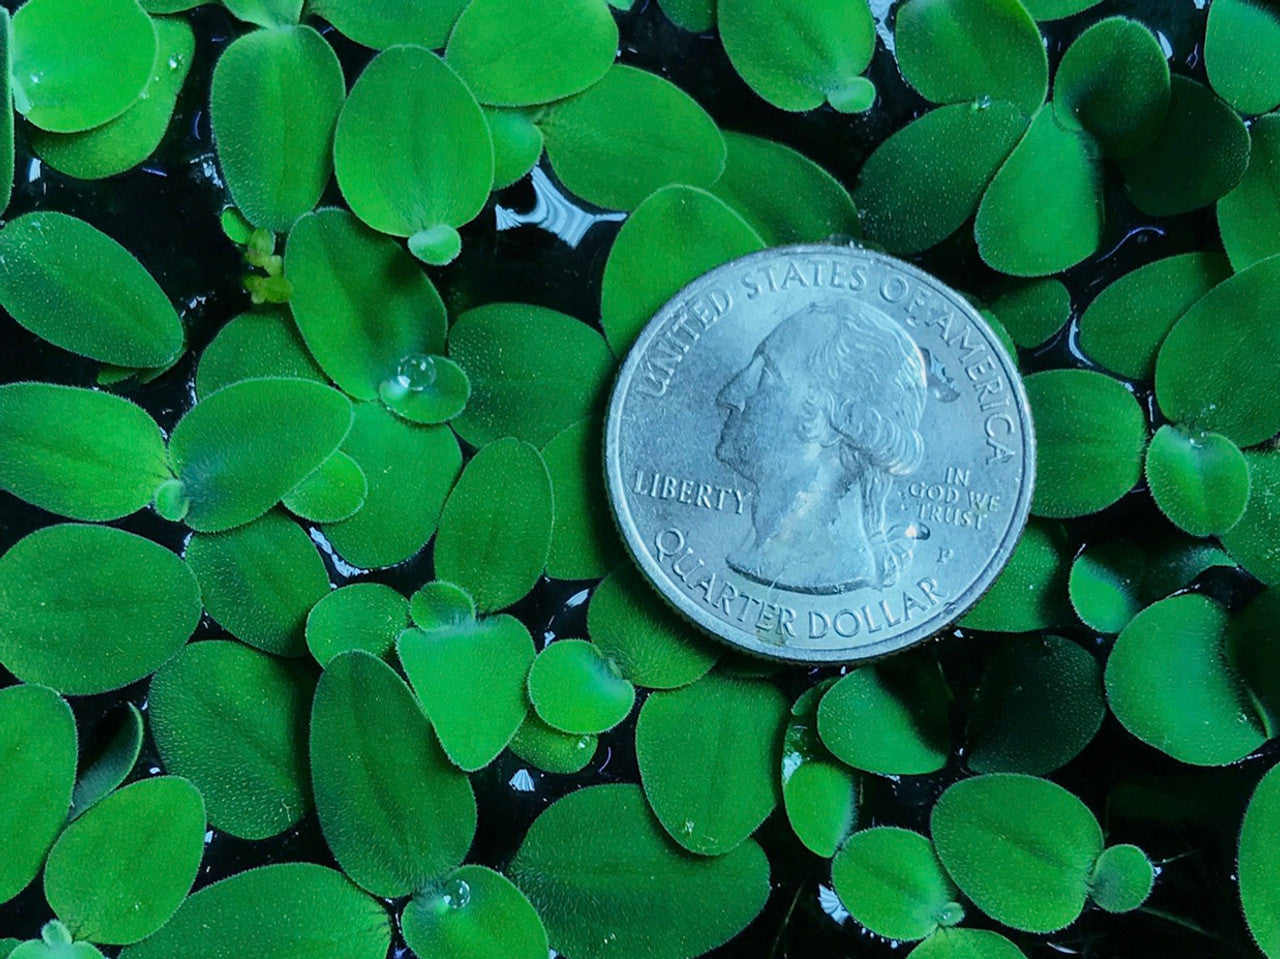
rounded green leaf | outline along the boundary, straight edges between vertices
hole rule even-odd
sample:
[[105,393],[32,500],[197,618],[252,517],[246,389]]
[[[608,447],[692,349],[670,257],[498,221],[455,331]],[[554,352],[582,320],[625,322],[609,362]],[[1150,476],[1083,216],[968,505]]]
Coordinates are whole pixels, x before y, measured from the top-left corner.
[[412,356],[442,353],[446,323],[444,304],[419,264],[395,242],[370,230],[344,210],[327,208],[301,217],[290,232],[285,253],[285,270],[293,289],[289,306],[308,349],[328,376],[351,397],[363,400],[378,399],[380,385],[397,377],[401,364]]
[[1244,511],[1249,492],[1249,474],[1247,464],[1238,447],[1227,438],[1215,433],[1189,434],[1166,424],[1153,437],[1147,453],[1146,474],[1152,495],[1157,505],[1175,525],[1194,536],[1207,536],[1227,531],[1239,520]]
[[577,959],[601,959],[621,955],[661,959],[687,959],[705,953],[736,935],[759,913],[769,893],[769,864],[759,846],[748,840],[723,857],[689,857],[665,835],[648,810],[638,785],[606,785],[577,790],[552,805],[534,822],[508,871],[546,923],[551,948]]
[[[334,144],[334,163],[340,189],[355,215],[378,232],[407,238],[439,226],[458,227],[474,218],[485,204],[493,183],[493,148],[485,119],[468,88],[438,56],[419,46],[399,46],[379,54],[364,70],[349,94],[338,123]],[[388,152],[387,143],[396,143],[397,149]]]
[[414,624],[427,631],[440,627],[468,626],[476,619],[476,608],[473,598],[462,588],[452,583],[436,580],[425,584],[412,594],[409,601],[409,611]]
[[636,685],[653,689],[672,689],[695,681],[709,671],[721,654],[720,648],[708,642],[661,599],[633,565],[626,563],[616,568],[594,589],[588,609],[587,626],[591,640],[617,667],[623,676]]
[[333,657],[343,652],[359,649],[384,658],[392,650],[399,635],[409,625],[408,604],[402,595],[390,587],[379,583],[361,582],[344,586],[325,595],[310,611],[306,619],[305,634],[308,647],[321,666],[326,666]]
[[765,248],[762,240],[740,215],[710,193],[690,186],[676,185],[663,188],[641,203],[619,231],[606,262],[601,289],[601,323],[607,340],[616,355],[624,356],[645,325],[662,306],[692,280],[720,264]]
[[909,959],[1026,959],[1024,953],[1012,942],[998,933],[988,930],[964,928],[942,928],[914,948],[909,955]]
[[177,98],[190,69],[195,47],[194,32],[182,18],[162,18],[154,20],[157,42],[152,72],[146,88],[125,112],[101,126],[76,133],[62,134],[32,130],[31,146],[46,164],[77,179],[99,179],[119,174],[145,161],[158,147],[169,125]]
[[1008,275],[1041,276],[1065,270],[1094,254],[1102,238],[1103,206],[1101,171],[1093,142],[1084,134],[1060,123],[1053,105],[1046,106],[1032,120],[1028,130],[989,184],[977,213],[975,232],[979,251],[985,263]]
[[602,576],[622,558],[621,544],[611,518],[602,472],[599,468],[603,440],[600,419],[589,416],[566,428],[543,447],[542,454],[551,479],[555,510],[554,525],[547,565],[547,575],[561,579],[584,579]]
[[946,709],[951,696],[937,664],[916,656],[877,665],[863,667],[846,674],[823,696],[818,709],[818,730],[824,744],[839,760],[855,768],[888,775],[923,774],[943,768],[952,749]]
[[636,755],[646,796],[664,828],[684,848],[703,855],[721,855],[737,847],[759,826],[781,799],[775,762],[786,726],[788,703],[773,683],[759,680],[741,680],[712,673],[682,689],[651,694],[641,710],[636,729]]
[[876,827],[854,833],[832,861],[832,882],[837,895],[854,919],[876,934],[894,940],[912,941],[925,938],[942,926],[955,925],[964,915],[958,901],[958,890],[945,873],[929,839],[915,832],[893,827]]
[[1217,0],[1211,5],[1205,31],[1204,56],[1206,73],[1213,90],[1242,114],[1265,114],[1280,104],[1280,16],[1271,4],[1254,0]]
[[614,358],[600,335],[583,322],[548,308],[514,303],[493,303],[462,313],[449,332],[449,355],[469,376],[473,390],[464,411],[452,422],[457,433],[467,442],[480,448],[502,437],[514,437],[541,447],[571,424],[600,409],[615,366]]
[[244,526],[219,534],[193,534],[187,545],[185,557],[200,584],[204,603],[209,615],[235,637],[266,652],[284,656],[300,656],[306,653],[305,626],[309,610],[329,592],[329,579],[319,554],[304,530],[279,512],[271,512]]
[[1155,875],[1153,865],[1142,850],[1136,846],[1126,844],[1107,848],[1099,857],[1094,867],[1090,882],[1090,898],[1105,911],[1115,913],[1129,912],[1139,907],[1147,898],[1153,886]]
[[466,372],[454,362],[444,357],[424,354],[410,354],[402,359],[395,374],[380,385],[379,396],[388,407],[407,421],[424,424],[436,424],[455,418],[466,407],[471,391],[471,384]]
[[200,794],[190,782],[176,777],[161,777],[140,781],[105,798],[67,828],[50,851],[44,874],[44,892],[51,907],[76,938],[104,944],[128,944],[144,938],[159,929],[178,909],[193,884],[204,851],[205,807]]
[[121,959],[171,959],[179,954],[187,959],[225,959],[232,956],[254,956],[260,959],[288,959],[308,955],[340,955],[347,959],[384,959],[391,944],[392,923],[382,904],[362,893],[339,872],[312,863],[281,863],[243,872],[202,889],[186,901],[170,921],[154,936],[123,951]]
[[357,404],[351,431],[342,448],[357,463],[367,478],[368,490],[363,507],[352,518],[323,526],[324,535],[347,562],[366,569],[394,565],[416,554],[434,533],[442,506],[461,468],[461,455],[455,435],[448,427],[415,425],[404,421],[376,403]]
[[1280,585],[1280,455],[1270,449],[1244,452],[1250,475],[1250,493],[1243,516],[1232,528],[1220,537],[1223,545],[1235,560],[1266,585]]
[[869,65],[875,48],[875,29],[871,13],[865,0],[826,0],[816,3],[811,0],[718,0],[716,16],[723,46],[736,71],[757,94],[772,105],[788,111],[808,111],[829,102],[840,111],[845,91],[855,85]]
[[[805,847],[823,858],[830,858],[854,827],[857,814],[859,784],[854,772],[835,759],[821,743],[816,730],[816,696],[806,710],[800,706],[806,700],[803,696],[792,709],[792,718],[787,727],[781,759],[782,796],[786,815],[797,837]],[[809,691],[821,690],[820,686]]]
[[316,206],[331,176],[330,148],[345,89],[341,66],[330,45],[309,26],[282,26],[250,32],[240,37],[223,52],[214,71],[210,96],[210,112],[220,166],[236,206],[253,225],[279,233],[288,232],[296,219]]
[[481,103],[503,106],[519,106],[545,103],[578,93],[599,80],[612,65],[618,45],[618,29],[606,0],[472,0],[463,10],[450,34],[446,54],[447,60]]
[[[364,651],[351,651],[331,659],[316,690],[311,723],[311,762],[316,806],[324,837],[347,875],[376,896],[393,897],[413,892],[459,865],[470,846],[476,829],[476,806],[469,780],[449,763],[411,691],[390,667]],[[377,704],[377,715],[369,716],[370,704]]]
[[727,151],[724,173],[708,190],[737,212],[769,246],[821,241],[834,235],[854,236],[861,232],[857,212],[846,188],[823,168],[800,153],[780,143],[740,133],[724,132]]
[[308,6],[308,10],[324,18],[347,37],[363,45],[380,50],[401,43],[416,44],[433,49],[443,48],[466,0],[317,0]]
[[113,520],[134,512],[149,503],[159,485],[169,477],[163,434],[147,413],[128,401],[104,392],[42,383],[14,383],[0,386],[0,488],[53,513],[83,520]]
[[1005,640],[988,653],[969,711],[966,738],[968,767],[976,772],[1018,772],[1041,776],[1062,766],[1079,754],[1097,734],[1106,713],[1101,666],[1089,652],[1069,640],[1047,635],[1044,639],[1022,638]]
[[201,353],[195,381],[197,399],[202,400],[223,387],[247,379],[278,377],[304,379],[325,383],[327,379],[310,354],[296,327],[286,313],[274,312],[246,313],[233,319],[222,328],[214,339]]
[[1234,111],[1207,88],[1188,78],[1174,75],[1171,79],[1171,98],[1165,121],[1155,139],[1138,153],[1120,162],[1129,195],[1140,210],[1148,215],[1163,216],[1188,212],[1212,203],[1232,190],[1241,180],[1248,165],[1250,144],[1248,131]]
[[1080,346],[1089,356],[1116,373],[1134,379],[1150,380],[1154,378],[1157,352],[1168,333],[1186,310],[1232,273],[1227,259],[1217,252],[1183,254],[1158,260],[1125,274],[1102,290],[1089,305],[1080,319]]
[[464,470],[442,511],[435,547],[436,572],[442,578],[460,585],[474,597],[478,610],[485,612],[507,607],[531,591],[545,568],[553,526],[553,503],[550,479],[540,453],[527,443],[511,438],[491,443],[474,456]]
[[538,124],[546,140],[547,154],[558,178],[569,190],[590,203],[609,209],[633,210],[654,191],[675,183],[707,188],[723,173],[726,150],[724,140],[711,117],[675,84],[655,74],[625,65],[614,65],[597,83],[582,93],[551,106]]
[[172,465],[192,504],[185,522],[199,532],[220,532],[246,523],[261,516],[334,453],[352,425],[352,406],[341,393],[313,381],[282,378],[262,378],[242,381],[223,388],[197,403],[174,428],[168,448]]
[[141,712],[131,703],[125,703],[125,710],[117,710],[127,717],[94,761],[78,776],[73,792],[69,819],[75,819],[106,796],[116,790],[132,772],[139,758],[144,739],[144,722]]
[[191,780],[203,793],[211,823],[225,833],[254,841],[276,835],[296,823],[311,807],[306,747],[308,712],[315,682],[313,673],[300,664],[286,663],[234,642],[210,641],[190,644],[152,680],[148,702],[153,735],[166,770]]
[[1048,84],[1048,61],[1039,31],[1025,7],[1017,0],[910,0],[898,10],[895,25],[895,50],[902,75],[929,101],[946,104],[986,99],[1009,100],[1027,115],[1034,112],[1043,104]]
[[300,18],[304,0],[222,0],[223,5],[238,19],[260,27],[269,28],[296,24]]
[[0,779],[0,842],[6,853],[0,860],[0,903],[6,902],[22,891],[39,872],[48,851],[66,821],[76,775],[77,735],[74,718],[68,704],[52,690],[36,686],[18,685],[0,689],[0,755],[5,756],[5,774]]
[[1047,933],[1066,927],[1080,914],[1085,903],[1092,866],[1103,848],[1102,832],[1092,812],[1077,797],[1048,780],[1016,774],[993,774],[960,781],[947,789],[938,800],[931,815],[931,831],[938,856],[959,888],[984,912],[1001,923],[1023,931]]
[[1150,143],[1158,133],[1169,109],[1170,77],[1168,62],[1155,36],[1142,23],[1122,17],[1110,17],[1089,27],[1070,45],[1059,66],[1054,81],[1054,103],[1060,117],[1071,118],[1096,139],[1106,155],[1120,158],[1132,155]]
[[593,758],[597,750],[598,738],[595,734],[585,734],[575,735],[562,732],[546,725],[531,709],[509,744],[511,752],[524,761],[543,771],[560,774],[572,774],[581,771]]
[[112,120],[132,106],[147,85],[155,58],[157,39],[152,21],[135,0],[27,0],[12,18],[14,103],[18,111],[38,128],[63,133],[87,130]]
[[109,527],[65,524],[42,528],[18,541],[0,560],[0,662],[22,681],[46,685],[70,695],[86,695],[116,689],[149,675],[174,654],[194,631],[200,617],[200,596],[195,577],[183,561],[167,549],[141,537]]
[[1117,718],[1135,737],[1181,761],[1196,765],[1222,765],[1241,759],[1262,744],[1266,736],[1239,677],[1228,663],[1224,646],[1226,615],[1220,606],[1204,596],[1187,593],[1167,598],[1141,611],[1117,638],[1106,667],[1105,679],[1108,702]]
[[359,465],[339,449],[333,453],[287,495],[282,500],[282,505],[301,519],[319,523],[336,522],[349,518],[362,508],[368,489],[367,479]]
[[1062,526],[1033,519],[1028,522],[1010,559],[989,591],[960,622],[967,628],[1000,632],[1024,632],[1047,628],[1064,623],[1070,615],[1067,599],[1068,574],[1070,567],[1070,546]]
[[548,955],[547,933],[538,915],[521,891],[505,877],[483,866],[469,865],[455,870],[434,890],[422,892],[410,901],[401,919],[401,926],[407,946],[417,955],[443,959],[543,959]]
[[[1219,432],[1241,447],[1254,445],[1280,432],[1280,380],[1270,366],[1257,364],[1257,358],[1280,348],[1280,325],[1272,320],[1280,306],[1280,257],[1257,263],[1218,285],[1187,311],[1170,332],[1158,356],[1156,366],[1156,394],[1161,410],[1172,420],[1191,429]],[[1240,376],[1242,370],[1250,370],[1250,376]]]
[[991,311],[1000,319],[1010,336],[1017,345],[1028,348],[1039,346],[1053,336],[1069,320],[1071,313],[1071,297],[1065,286],[1058,280],[1044,279],[1022,284],[1007,291],[991,304]]
[[1024,381],[1035,424],[1037,449],[1036,486],[1031,512],[1048,517],[1070,517],[1096,512],[1115,502],[1139,482],[1146,439],[1146,420],[1137,399],[1117,380],[1092,370],[1064,369],[1033,374]]
[[501,189],[514,183],[530,173],[537,164],[543,151],[544,139],[542,131],[536,124],[537,117],[541,116],[541,110],[507,109],[492,107],[481,107],[493,141],[495,164],[495,176],[494,189]]
[[1274,854],[1274,840],[1280,825],[1280,767],[1273,767],[1259,782],[1250,800],[1241,826],[1238,849],[1240,898],[1248,927],[1260,949],[1269,957],[1280,955],[1280,898],[1276,892],[1280,885],[1280,862]]
[[929,111],[880,143],[862,167],[854,196],[867,236],[898,255],[923,251],[951,235],[973,215],[988,184],[1019,141],[1027,127],[1027,119],[1014,104],[1004,101],[953,104]]
[[1280,116],[1272,115],[1255,118],[1250,127],[1251,146],[1248,166],[1242,181],[1217,203],[1217,218],[1224,246],[1235,270],[1240,272],[1254,263],[1280,252],[1280,241],[1276,238],[1280,229]]
[[1096,544],[1088,544],[1072,564],[1069,582],[1069,595],[1075,611],[1085,625],[1101,633],[1118,634],[1143,607],[1143,598],[1140,591],[1144,580],[1146,560],[1141,548],[1126,539]]
[[[161,368],[170,365],[183,349],[184,333],[178,314],[155,280],[123,246],[83,221],[61,213],[44,211],[26,214],[8,222],[0,232],[0,302],[19,324],[56,346],[107,364],[131,368]],[[111,284],[104,284],[101,277],[111,277]]]
[[528,696],[539,717],[551,727],[570,734],[590,734],[603,732],[617,725],[628,715],[635,700],[635,689],[629,681],[621,677],[616,666],[588,641],[570,639],[551,643],[534,660],[528,674]]
[[514,617],[499,615],[466,624],[404,631],[396,646],[401,664],[449,759],[466,772],[487,766],[506,746],[527,715],[526,680],[536,652],[529,631]]

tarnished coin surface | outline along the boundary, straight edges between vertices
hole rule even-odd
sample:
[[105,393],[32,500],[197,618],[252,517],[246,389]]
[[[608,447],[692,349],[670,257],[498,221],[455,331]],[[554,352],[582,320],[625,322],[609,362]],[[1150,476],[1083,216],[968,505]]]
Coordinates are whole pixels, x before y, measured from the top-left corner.
[[1007,561],[1026,521],[1034,480],[1034,439],[1028,405],[1015,364],[985,321],[960,295],[924,272],[893,258],[850,246],[805,245],[767,250],[724,265],[693,281],[656,314],[628,354],[611,397],[606,430],[605,469],[615,519],[636,562],[666,599],[703,629],[752,654],[798,662],[849,662],[883,656],[936,634],[976,603]]

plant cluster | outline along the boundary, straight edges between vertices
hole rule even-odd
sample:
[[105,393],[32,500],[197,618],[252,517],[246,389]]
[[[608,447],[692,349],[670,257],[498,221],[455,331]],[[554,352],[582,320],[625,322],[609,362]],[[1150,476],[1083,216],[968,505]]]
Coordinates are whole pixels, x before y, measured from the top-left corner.
[[[848,925],[910,946],[914,959],[1017,959],[1089,915],[1138,911],[1227,943],[1243,939],[1143,905],[1180,863],[1168,847],[1158,865],[1128,837],[1118,780],[1104,810],[1054,781],[1110,723],[1182,769],[1240,764],[1253,799],[1234,819],[1243,918],[1263,954],[1280,958],[1280,772],[1262,774],[1280,718],[1280,367],[1280,118],[1280,12],[1246,0],[1212,0],[1205,27],[1203,78],[1171,70],[1167,41],[1135,17],[1100,17],[1091,0],[902,0],[887,24],[862,0],[657,0],[661,10],[583,0],[221,0],[236,33],[203,65],[190,0],[30,0],[0,19],[5,110],[0,118],[0,181],[7,204],[19,155],[83,182],[124,175],[156,153],[184,95],[207,108],[225,200],[219,229],[241,258],[239,309],[208,341],[134,253],[82,217],[37,205],[0,226],[0,304],[15,323],[92,371],[75,384],[22,381],[0,384],[0,489],[40,519],[0,555],[0,901],[47,907],[40,938],[0,939],[7,959],[384,957],[399,944],[429,959],[693,959],[741,935],[782,892],[780,846]],[[804,672],[727,654],[671,613],[627,561],[611,523],[599,467],[603,401],[620,359],[658,306],[704,270],[771,245],[851,238],[927,263],[940,243],[986,265],[973,292],[1020,362],[1039,437],[1034,515],[1005,572],[951,638],[871,666]],[[458,278],[498,192],[533,175],[546,202],[551,176],[586,207],[625,215],[603,258],[578,274],[600,303],[589,317],[486,295],[485,278]],[[722,127],[677,83],[619,58],[620,26],[643,16],[706,35],[759,105],[829,125],[872,124],[892,88],[919,104],[916,117],[875,142],[853,189],[790,145]],[[1113,223],[1133,213],[1170,219],[1215,205],[1220,234],[1079,292]],[[485,843],[484,777],[507,762],[562,791],[505,851]],[[220,835],[262,845],[311,821],[323,846],[209,882],[206,850]],[[556,582],[580,585],[576,633],[539,629],[528,600]],[[1140,784],[1151,810],[1176,823],[1176,777]],[[872,799],[915,782],[930,792],[923,818]],[[83,702],[115,703],[112,736],[89,735]],[[178,411],[158,409],[148,390],[172,381],[187,397]],[[634,775],[604,773],[614,749],[634,759]]]

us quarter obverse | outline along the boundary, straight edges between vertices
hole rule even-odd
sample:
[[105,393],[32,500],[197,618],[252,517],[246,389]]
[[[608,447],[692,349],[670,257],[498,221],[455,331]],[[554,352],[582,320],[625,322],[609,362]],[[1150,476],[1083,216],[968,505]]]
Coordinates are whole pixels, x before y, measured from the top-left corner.
[[658,312],[638,338],[621,369],[610,403],[604,444],[607,485],[617,524],[634,559],[662,595],[693,622],[736,647],[765,657],[802,662],[848,662],[880,657],[936,634],[974,605],[1005,565],[1025,524],[1034,482],[1034,439],[1028,405],[1014,362],[981,316],[958,294],[922,271],[891,257],[849,246],[808,245],[771,249],[726,264],[692,282]]

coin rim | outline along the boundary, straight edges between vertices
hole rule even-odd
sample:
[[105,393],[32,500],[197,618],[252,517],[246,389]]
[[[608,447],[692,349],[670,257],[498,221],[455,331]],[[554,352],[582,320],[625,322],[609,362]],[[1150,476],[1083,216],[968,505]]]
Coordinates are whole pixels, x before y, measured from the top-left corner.
[[[1035,486],[1037,446],[1030,406],[1020,371],[993,328],[959,292],[918,267],[888,255],[854,244],[816,244],[776,246],[729,261],[691,280],[657,310],[631,346],[616,374],[607,409],[602,463],[611,516],[632,561],[641,569],[653,590],[681,616],[718,641],[734,649],[766,660],[805,664],[861,663],[879,659],[929,640],[952,626],[987,593],[1007,564],[1027,523]],[[670,595],[661,585],[670,579],[647,551],[626,499],[620,460],[620,435],[622,407],[641,356],[691,288],[718,274],[730,272],[758,261],[805,255],[829,255],[835,252],[853,253],[911,276],[936,292],[941,292],[977,327],[1002,366],[1012,386],[1023,432],[1026,461],[1024,480],[1014,505],[1013,519],[988,563],[954,601],[954,614],[942,625],[922,624],[892,637],[861,646],[826,649],[807,649],[766,644],[753,639],[753,646],[716,630],[715,623],[733,631],[737,629],[702,610],[673,583]]]

